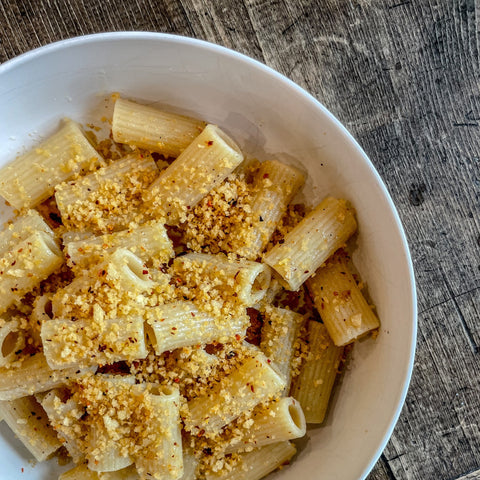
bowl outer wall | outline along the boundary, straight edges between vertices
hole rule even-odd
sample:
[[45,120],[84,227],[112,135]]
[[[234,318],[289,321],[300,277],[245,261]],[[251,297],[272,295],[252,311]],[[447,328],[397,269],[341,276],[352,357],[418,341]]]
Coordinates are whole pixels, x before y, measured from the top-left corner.
[[[26,53],[0,66],[0,138],[2,145],[0,166],[55,129],[59,118],[67,116],[83,122],[97,120],[104,107],[104,98],[114,91],[153,104],[166,105],[179,112],[202,117],[225,128],[246,152],[261,159],[278,158],[309,171],[304,200],[312,205],[327,194],[340,195],[352,201],[356,208],[359,222],[358,247],[354,254],[354,261],[366,282],[382,322],[380,334],[376,341],[364,341],[355,346],[351,362],[337,390],[325,425],[308,432],[309,441],[301,447],[297,460],[291,466],[275,474],[274,478],[285,479],[301,474],[304,479],[355,480],[365,478],[385,447],[402,408],[412,371],[416,336],[416,297],[413,271],[405,235],[393,203],[377,172],[359,145],[328,110],[297,85],[268,67],[239,53],[202,41],[164,34],[141,32],[120,32],[86,36],[55,43]],[[18,455],[5,466],[18,473],[17,467],[28,458],[22,448],[0,438],[0,447],[6,450],[14,448]],[[36,466],[29,478],[41,478],[46,467]]]

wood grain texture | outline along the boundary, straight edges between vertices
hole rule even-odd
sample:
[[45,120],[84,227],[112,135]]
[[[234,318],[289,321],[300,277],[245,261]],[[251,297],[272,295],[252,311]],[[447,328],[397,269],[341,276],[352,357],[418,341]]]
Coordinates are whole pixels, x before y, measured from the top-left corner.
[[67,37],[109,30],[146,30],[174,33],[208,40],[237,50],[267,63],[311,92],[341,120],[362,145],[383,178],[398,209],[409,240],[417,278],[419,302],[419,340],[413,380],[402,415],[383,454],[368,480],[480,480],[480,367],[480,151],[479,28],[480,4],[475,0],[316,0],[158,0],[1,0],[0,5],[0,62],[31,49]]

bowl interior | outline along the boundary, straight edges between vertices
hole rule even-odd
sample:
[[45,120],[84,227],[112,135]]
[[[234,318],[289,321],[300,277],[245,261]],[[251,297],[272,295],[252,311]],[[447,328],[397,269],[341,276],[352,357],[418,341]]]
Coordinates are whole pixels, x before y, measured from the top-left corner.
[[[325,424],[308,432],[308,441],[302,441],[299,454],[291,466],[275,474],[273,478],[297,478],[300,473],[304,479],[355,480],[366,476],[383,449],[401,409],[412,368],[416,326],[414,282],[406,241],[394,207],[378,175],[358,145],[328,111],[296,85],[264,66],[239,54],[207,43],[168,35],[144,33],[122,33],[91,36],[51,45],[24,55],[0,67],[0,142],[0,166],[7,162],[56,128],[59,119],[66,116],[82,122],[97,120],[105,113],[105,98],[114,92],[155,105],[167,106],[176,111],[201,117],[226,129],[247,154],[261,159],[278,158],[303,168],[310,175],[302,198],[309,204],[315,203],[328,193],[345,197],[352,201],[358,213],[359,235],[354,261],[367,284],[382,323],[380,334],[376,341],[363,341],[355,346],[351,362],[337,390]],[[2,424],[0,428],[0,447],[5,470],[14,479],[22,467],[29,471],[29,478],[42,479],[57,469],[56,462],[32,467],[27,463],[29,456]],[[3,219],[10,213],[3,205],[0,209]]]

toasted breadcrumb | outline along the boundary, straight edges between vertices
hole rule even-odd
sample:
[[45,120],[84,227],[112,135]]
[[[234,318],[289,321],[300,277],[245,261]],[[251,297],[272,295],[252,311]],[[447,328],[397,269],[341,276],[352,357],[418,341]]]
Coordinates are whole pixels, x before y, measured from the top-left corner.
[[232,174],[217,188],[207,195],[198,205],[193,208],[192,212],[187,214],[186,221],[183,226],[183,236],[187,248],[194,251],[215,254],[220,252],[227,253],[237,252],[246,244],[250,242],[253,231],[247,227],[252,225],[251,208],[251,187],[247,182],[244,174],[237,175]]

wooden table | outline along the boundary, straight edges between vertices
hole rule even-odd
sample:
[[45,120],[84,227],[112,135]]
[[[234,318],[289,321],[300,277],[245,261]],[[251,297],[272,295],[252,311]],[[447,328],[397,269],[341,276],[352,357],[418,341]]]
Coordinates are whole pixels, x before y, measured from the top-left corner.
[[478,21],[480,7],[475,0],[152,0],[0,0],[0,58],[2,62],[28,50],[66,37],[111,30],[145,30],[174,33],[204,39],[239,51],[264,62],[301,85],[329,108],[359,141],[385,181],[402,218],[410,244],[418,285],[419,329],[416,365],[406,404],[391,439],[368,480],[427,480],[480,479],[480,376],[479,372],[480,314],[480,83]]

